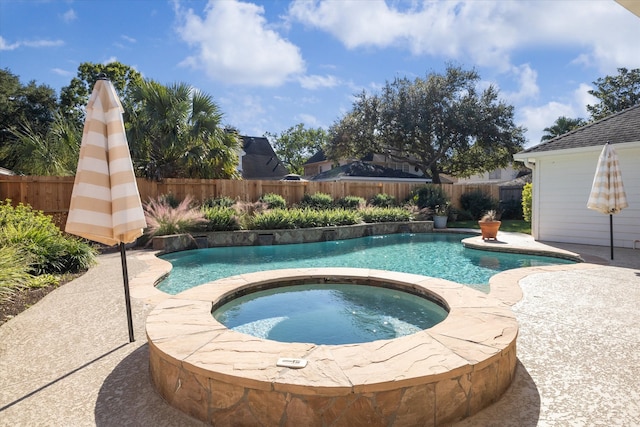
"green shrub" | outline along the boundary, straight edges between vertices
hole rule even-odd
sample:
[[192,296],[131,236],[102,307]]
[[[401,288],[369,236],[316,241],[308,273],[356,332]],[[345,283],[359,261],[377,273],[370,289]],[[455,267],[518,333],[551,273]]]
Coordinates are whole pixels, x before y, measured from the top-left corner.
[[528,222],[531,222],[532,218],[532,183],[528,183],[524,185],[522,192],[522,207],[523,219]]
[[441,206],[449,203],[449,197],[440,185],[430,184],[426,184],[426,185],[414,188],[410,194],[409,201],[417,206],[421,209],[424,208],[428,208],[435,210],[435,206]]
[[193,197],[187,196],[178,206],[174,208],[162,197],[155,200],[150,200],[144,207],[145,215],[148,227],[145,233],[150,237],[186,233],[203,229],[207,221],[204,217],[201,209],[190,207]]
[[342,209],[326,209],[328,210],[318,211],[317,213],[319,217],[319,226],[341,226],[357,224],[361,222],[361,216],[358,211]]
[[300,207],[306,207],[314,209],[330,209],[333,205],[333,198],[328,194],[319,192],[312,194],[305,194],[302,199],[300,203]]
[[229,207],[210,207],[202,206],[202,213],[207,221],[205,225],[205,231],[232,231],[241,229],[238,215],[234,209]]
[[286,210],[282,209],[276,209],[259,213],[252,218],[251,228],[263,230],[274,229],[294,229],[333,226],[350,225],[359,223],[361,218],[358,212],[353,210],[337,209],[318,210],[306,207],[308,208],[298,208]]
[[367,223],[396,222],[404,222],[412,220],[412,215],[410,211],[406,209],[397,207],[370,207],[360,211],[363,221]]
[[260,198],[260,202],[265,203],[269,209],[286,209],[286,201],[282,195],[271,193],[266,193]]
[[356,196],[346,196],[339,199],[335,203],[337,207],[345,209],[353,209],[351,210],[363,208],[367,204],[364,198]]
[[87,269],[96,262],[97,251],[91,246],[79,238],[63,234],[53,222],[51,217],[33,209],[27,205],[19,204],[16,208],[12,206],[10,200],[6,200],[0,207],[0,246],[13,246],[29,258],[28,271],[33,275],[54,274],[83,271]]
[[508,200],[506,201],[501,201],[500,203],[501,219],[506,220],[522,220],[523,218],[522,204],[521,200]]
[[490,197],[490,196],[479,190],[476,190],[460,195],[460,204],[463,210],[468,212],[473,220],[479,220],[486,211],[499,209],[498,202]]
[[396,201],[395,197],[384,193],[380,194],[377,194],[369,200],[369,205],[376,207],[392,207],[396,206]]
[[226,197],[213,198],[209,198],[204,201],[202,205],[204,207],[213,207],[230,208],[234,206],[235,200],[225,196]]
[[463,209],[456,209],[452,212],[454,212],[456,218],[455,221],[466,221],[477,220],[477,218],[474,218],[472,214],[468,211]]
[[[84,271],[96,263],[97,252],[95,248],[88,244],[84,240],[77,238],[66,237],[62,246],[61,259],[61,273]],[[44,278],[40,278],[40,280],[45,280]]]
[[291,228],[308,228],[317,227],[321,226],[322,222],[319,213],[320,211],[310,208],[297,208],[286,211],[286,215],[288,216],[288,221]]
[[6,301],[10,299],[15,290],[28,286],[28,284],[33,277],[29,272],[29,257],[16,246],[0,246],[0,301]]
[[260,201],[253,202],[243,201],[238,201],[234,204],[233,208],[236,212],[238,216],[238,219],[241,229],[251,229],[254,216],[263,212],[267,210],[268,208],[267,204]]
[[30,289],[43,288],[50,286],[56,286],[60,284],[60,275],[46,274],[41,274],[43,275],[33,276],[32,280],[29,281],[28,286]]
[[250,220],[250,229],[265,230],[290,229],[295,228],[292,220],[292,216],[288,210],[280,209],[271,210],[257,213]]

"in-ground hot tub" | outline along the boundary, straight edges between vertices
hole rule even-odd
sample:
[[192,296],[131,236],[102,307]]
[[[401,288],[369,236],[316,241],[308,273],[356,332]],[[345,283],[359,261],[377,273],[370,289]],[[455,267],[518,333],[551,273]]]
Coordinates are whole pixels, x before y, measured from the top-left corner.
[[[150,368],[153,381],[160,394],[173,406],[199,419],[217,425],[389,425],[406,426],[443,424],[467,417],[496,401],[512,382],[516,363],[517,322],[511,308],[488,295],[449,281],[411,274],[365,269],[337,268],[317,268],[266,271],[227,278],[196,287],[167,299],[153,310],[147,320],[147,333],[150,349]],[[258,290],[295,283],[323,283],[327,282],[360,284],[389,287],[410,292],[437,302],[450,311],[446,319],[429,329],[400,338],[355,344],[329,345],[277,342],[258,338],[227,329],[212,317],[212,309],[234,297]],[[281,364],[300,358],[307,364],[303,369],[289,368]]]
[[215,319],[230,329],[264,339],[293,343],[299,342],[330,345],[351,344],[398,338],[428,329],[446,318],[448,311],[438,302],[400,290],[349,283],[324,283],[299,284],[291,283],[284,286],[253,292],[239,297],[234,295],[231,300],[214,308],[213,315]]

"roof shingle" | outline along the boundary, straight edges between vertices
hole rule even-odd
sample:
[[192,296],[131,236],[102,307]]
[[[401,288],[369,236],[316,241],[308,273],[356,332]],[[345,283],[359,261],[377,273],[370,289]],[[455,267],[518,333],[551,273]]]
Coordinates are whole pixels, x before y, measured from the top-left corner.
[[243,149],[246,153],[242,158],[243,179],[268,180],[273,180],[281,178],[289,172],[280,161],[266,137],[257,137],[241,136],[243,143]]
[[640,104],[619,112],[598,121],[594,122],[562,135],[522,151],[517,154],[535,153],[559,150],[597,146],[603,145],[608,142],[612,144],[640,141]]

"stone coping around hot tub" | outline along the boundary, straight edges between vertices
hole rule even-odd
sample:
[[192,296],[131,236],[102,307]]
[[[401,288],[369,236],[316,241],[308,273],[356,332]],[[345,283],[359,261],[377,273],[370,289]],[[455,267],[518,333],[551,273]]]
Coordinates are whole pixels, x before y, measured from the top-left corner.
[[[229,277],[190,289],[161,302],[148,316],[146,325],[154,381],[159,391],[170,402],[176,402],[175,394],[176,377],[164,379],[160,371],[170,366],[182,372],[182,385],[186,377],[193,378],[204,388],[211,380],[249,389],[302,395],[335,396],[384,392],[444,381],[461,381],[484,373],[492,377],[465,384],[466,416],[487,406],[470,401],[494,402],[510,384],[516,364],[515,349],[518,327],[514,313],[509,306],[491,296],[452,281],[411,274],[358,268],[310,268],[266,271]],[[391,284],[445,302],[450,314],[441,322],[428,330],[395,339],[344,345],[320,345],[305,343],[285,343],[261,339],[227,329],[213,318],[212,307],[218,302],[239,291],[276,283],[321,280],[327,279]],[[275,366],[279,357],[307,359],[308,367],[297,370]],[[491,392],[492,398],[482,395]]]

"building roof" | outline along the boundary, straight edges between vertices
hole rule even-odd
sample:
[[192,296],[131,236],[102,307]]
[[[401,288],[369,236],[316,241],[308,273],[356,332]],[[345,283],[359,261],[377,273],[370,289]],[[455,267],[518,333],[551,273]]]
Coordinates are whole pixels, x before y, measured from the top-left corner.
[[308,159],[304,164],[305,165],[326,161],[327,159],[323,150],[320,150],[317,152]]
[[243,149],[245,153],[242,157],[242,177],[245,179],[267,180],[276,179],[280,179],[290,172],[288,171],[280,161],[266,137],[257,137],[241,136],[243,143]]
[[354,161],[347,164],[328,170],[317,175],[312,178],[313,181],[319,181],[336,180],[342,177],[355,177],[378,178],[415,179],[426,181],[430,181],[429,177],[422,177],[391,168],[384,167],[380,165],[368,163],[361,161]]
[[[329,160],[322,149],[321,149],[308,159],[304,164],[305,165],[313,164],[314,163],[325,162]],[[385,161],[385,156],[370,153],[358,159],[363,161],[370,162],[376,161],[383,162]]]
[[636,105],[595,122],[589,124],[520,152],[516,155],[531,153],[536,153],[560,150],[597,146],[601,146],[608,142],[614,144],[640,141],[640,105]]

